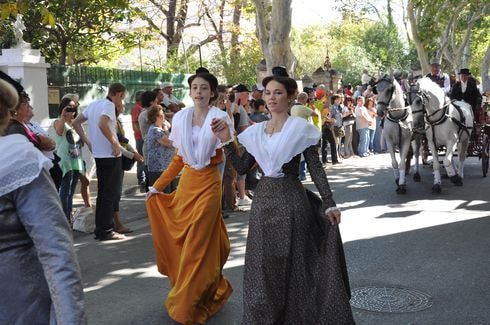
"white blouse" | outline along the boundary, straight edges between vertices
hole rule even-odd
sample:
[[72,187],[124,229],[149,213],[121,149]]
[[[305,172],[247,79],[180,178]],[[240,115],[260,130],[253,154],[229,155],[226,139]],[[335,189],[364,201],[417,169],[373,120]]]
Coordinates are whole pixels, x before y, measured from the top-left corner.
[[216,107],[210,107],[202,127],[193,127],[192,122],[192,116],[194,111],[194,107],[190,107],[182,110],[175,114],[172,120],[172,130],[168,138],[173,141],[173,146],[178,150],[177,154],[181,156],[184,162],[195,169],[202,169],[209,165],[211,158],[216,155],[216,149],[222,148],[221,142],[213,133],[211,127],[211,122],[213,118],[223,119],[228,123],[231,133],[234,128],[232,123],[227,113]]
[[320,131],[313,125],[301,118],[290,116],[283,126],[281,132],[276,133],[271,136],[265,133],[266,122],[257,123],[249,127],[238,136],[238,140],[255,159],[263,171],[265,176],[272,177],[283,177],[282,166],[310,146],[318,144],[321,137]]

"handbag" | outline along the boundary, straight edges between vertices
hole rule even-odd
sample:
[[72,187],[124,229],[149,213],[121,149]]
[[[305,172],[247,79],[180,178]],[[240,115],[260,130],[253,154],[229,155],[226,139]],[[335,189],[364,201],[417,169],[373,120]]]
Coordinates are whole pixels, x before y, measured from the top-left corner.
[[343,126],[334,126],[334,133],[336,137],[341,138],[345,136],[345,130]]
[[355,123],[355,119],[357,119],[352,115],[351,115],[344,117],[342,120],[343,126],[353,125]]
[[132,169],[136,161],[134,159],[126,157],[127,156],[122,155],[122,168],[124,171],[128,171]]
[[80,157],[81,153],[81,145],[80,141],[76,142],[74,139],[73,130],[67,130],[66,134],[66,138],[68,143],[68,153],[71,158],[75,159]]

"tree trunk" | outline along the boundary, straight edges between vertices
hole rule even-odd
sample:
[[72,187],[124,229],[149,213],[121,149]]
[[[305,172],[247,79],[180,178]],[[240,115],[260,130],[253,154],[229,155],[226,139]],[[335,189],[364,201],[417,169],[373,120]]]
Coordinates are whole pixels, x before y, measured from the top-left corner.
[[490,91],[490,44],[489,44],[486,51],[482,64],[482,88],[483,92],[485,92]]
[[430,72],[429,67],[428,55],[424,45],[420,39],[419,34],[418,36],[416,13],[416,8],[415,0],[409,0],[407,4],[407,14],[410,24],[412,40],[416,48],[418,57],[421,67],[423,75],[425,75]]

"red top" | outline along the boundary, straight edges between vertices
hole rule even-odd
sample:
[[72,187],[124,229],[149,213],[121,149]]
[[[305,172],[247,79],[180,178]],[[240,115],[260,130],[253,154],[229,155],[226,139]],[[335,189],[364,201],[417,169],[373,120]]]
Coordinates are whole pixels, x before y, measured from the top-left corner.
[[136,130],[135,131],[134,124],[134,123],[138,124],[138,120],[139,116],[143,109],[143,108],[139,103],[135,103],[133,107],[132,108],[131,113],[133,126],[134,136],[135,140],[139,140],[143,139],[141,132],[142,131]]

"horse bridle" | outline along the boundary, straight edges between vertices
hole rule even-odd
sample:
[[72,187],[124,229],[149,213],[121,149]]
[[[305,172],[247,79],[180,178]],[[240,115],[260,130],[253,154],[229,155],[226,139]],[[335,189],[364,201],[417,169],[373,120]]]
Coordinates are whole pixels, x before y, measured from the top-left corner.
[[[384,111],[387,111],[388,113],[386,116],[389,120],[395,123],[398,123],[407,119],[409,115],[409,113],[407,107],[397,108],[389,108],[389,106],[392,100],[393,100],[393,96],[395,92],[395,86],[393,83],[394,81],[389,78],[385,76],[384,77],[377,81],[375,85],[375,86],[379,83],[383,81],[387,82],[392,85],[388,88],[389,91],[388,102],[381,101],[377,101],[377,105],[384,107]],[[390,112],[397,111],[401,110],[404,110],[405,114],[400,118],[396,119],[392,116],[391,117]]]

